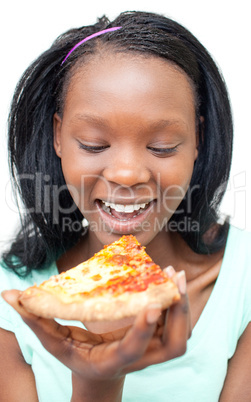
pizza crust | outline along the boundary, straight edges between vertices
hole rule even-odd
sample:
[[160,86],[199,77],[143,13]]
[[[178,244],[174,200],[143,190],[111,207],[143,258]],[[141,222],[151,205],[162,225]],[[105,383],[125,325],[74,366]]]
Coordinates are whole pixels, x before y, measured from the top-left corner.
[[164,284],[149,286],[147,290],[139,292],[126,292],[116,296],[108,294],[101,296],[89,298],[82,301],[73,301],[70,303],[65,303],[62,298],[41,288],[34,286],[21,293],[19,300],[28,312],[44,318],[58,318],[68,320],[75,320],[83,322],[88,321],[110,321],[117,320],[128,317],[132,317],[136,315],[145,307],[150,304],[159,303],[164,310],[180,299],[180,296],[177,287],[172,281],[168,280]]

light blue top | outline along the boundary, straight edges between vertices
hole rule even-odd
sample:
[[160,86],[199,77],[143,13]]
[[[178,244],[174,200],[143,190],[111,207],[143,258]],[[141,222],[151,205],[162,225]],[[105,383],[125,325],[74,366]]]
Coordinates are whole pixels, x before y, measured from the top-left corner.
[[[251,234],[243,232],[231,226],[229,233],[227,245],[220,273],[210,297],[198,321],[188,342],[188,349],[184,356],[162,364],[152,366],[138,372],[127,375],[124,389],[123,402],[131,401],[136,402],[217,402],[222,388],[227,370],[228,359],[233,356],[239,338],[251,320]],[[45,350],[31,330],[23,322],[17,313],[12,309],[0,297],[0,327],[15,333],[26,362],[31,365],[35,376],[38,394],[40,402],[70,402],[71,396],[71,372]],[[7,270],[0,269],[0,290],[14,288],[22,290],[35,283],[39,284],[58,271],[54,263],[49,270],[38,272],[34,271],[28,278],[22,279]],[[82,325],[75,322],[74,325]]]

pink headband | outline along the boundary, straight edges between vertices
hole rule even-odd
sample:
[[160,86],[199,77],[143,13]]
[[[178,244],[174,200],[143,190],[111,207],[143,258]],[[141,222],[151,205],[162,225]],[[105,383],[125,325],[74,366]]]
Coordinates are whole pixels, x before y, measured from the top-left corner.
[[115,31],[122,28],[123,27],[113,27],[95,33],[89,36],[88,36],[79,42],[71,49],[62,62],[61,65],[65,62],[72,52],[82,44],[90,39],[94,38],[95,37],[99,36],[105,33]]

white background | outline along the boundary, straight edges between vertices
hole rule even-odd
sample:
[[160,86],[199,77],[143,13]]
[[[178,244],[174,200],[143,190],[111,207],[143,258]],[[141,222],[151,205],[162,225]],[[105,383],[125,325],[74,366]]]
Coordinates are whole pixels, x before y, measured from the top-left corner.
[[251,192],[250,188],[251,176],[251,131],[250,126],[251,104],[250,100],[251,92],[251,46],[250,9],[248,0],[213,0],[209,1],[193,0],[163,0],[147,1],[135,0],[69,1],[55,0],[36,2],[30,0],[3,1],[0,7],[0,50],[1,54],[0,95],[0,158],[1,164],[0,191],[0,251],[8,244],[18,224],[18,213],[11,194],[7,160],[6,131],[9,104],[16,84],[25,68],[43,51],[47,49],[58,35],[71,28],[94,23],[97,18],[105,14],[111,19],[115,18],[121,11],[134,10],[159,12],[176,20],[188,28],[204,45],[209,51],[220,68],[225,78],[229,92],[233,110],[235,130],[234,153],[231,175],[227,192],[222,205],[222,212],[231,216],[233,224],[243,229],[251,230]]

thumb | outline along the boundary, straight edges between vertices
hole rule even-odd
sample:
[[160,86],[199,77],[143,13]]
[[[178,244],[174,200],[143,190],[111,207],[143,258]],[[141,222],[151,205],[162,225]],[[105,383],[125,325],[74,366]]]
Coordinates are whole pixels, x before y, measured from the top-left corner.
[[2,298],[12,307],[19,313],[24,320],[27,319],[34,319],[35,317],[34,315],[25,310],[21,303],[20,304],[19,298],[22,292],[19,290],[13,289],[15,290],[6,290],[1,293]]

